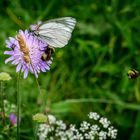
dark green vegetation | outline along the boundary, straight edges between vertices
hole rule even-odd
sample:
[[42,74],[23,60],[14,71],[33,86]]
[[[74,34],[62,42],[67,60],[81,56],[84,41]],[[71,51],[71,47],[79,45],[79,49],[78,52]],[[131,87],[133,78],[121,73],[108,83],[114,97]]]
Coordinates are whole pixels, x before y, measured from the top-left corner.
[[3,55],[5,49],[5,40],[10,36],[14,36],[19,29],[27,29],[31,23],[32,24],[39,20],[45,21],[45,20],[58,17],[71,16],[77,18],[77,23],[76,28],[73,33],[72,39],[66,47],[62,49],[57,49],[53,57],[53,62],[51,66],[51,70],[46,73],[41,73],[38,79],[43,93],[47,96],[47,100],[39,95],[34,76],[31,73],[26,80],[20,79],[20,93],[22,100],[22,110],[21,135],[22,139],[32,139],[33,134],[32,130],[33,124],[31,119],[32,115],[42,110],[42,102],[47,101],[47,110],[69,123],[78,123],[87,118],[86,114],[91,111],[97,112],[107,117],[118,130],[118,140],[139,140],[140,138],[140,79],[129,79],[126,74],[129,69],[133,68],[140,71],[140,0],[83,0],[37,0],[0,0],[0,40],[1,44],[0,55],[0,72],[2,71],[9,72],[13,78],[11,82],[7,84],[7,88],[5,89],[6,97],[12,103],[16,102],[15,93],[16,95],[16,79],[17,75],[15,71],[15,66],[10,64],[5,65],[4,60],[9,56]]

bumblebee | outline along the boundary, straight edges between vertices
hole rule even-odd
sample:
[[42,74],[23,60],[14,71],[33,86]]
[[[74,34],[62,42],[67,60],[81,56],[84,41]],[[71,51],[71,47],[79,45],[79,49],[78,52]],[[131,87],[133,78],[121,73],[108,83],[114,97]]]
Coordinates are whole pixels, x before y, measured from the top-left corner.
[[130,79],[134,79],[138,77],[139,75],[140,77],[140,75],[139,71],[138,71],[134,69],[130,70],[129,70],[127,74]]
[[48,46],[45,51],[41,57],[42,60],[45,61],[49,61],[51,59],[51,55],[55,52],[55,49],[52,47]]

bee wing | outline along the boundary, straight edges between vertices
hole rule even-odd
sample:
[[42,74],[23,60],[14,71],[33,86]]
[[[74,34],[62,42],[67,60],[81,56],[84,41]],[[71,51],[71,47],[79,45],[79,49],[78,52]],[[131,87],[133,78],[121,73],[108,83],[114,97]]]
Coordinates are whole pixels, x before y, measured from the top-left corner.
[[60,18],[49,20],[39,25],[37,32],[38,32],[40,38],[46,42],[51,46],[56,48],[60,48],[66,46],[68,42],[71,37],[71,34],[75,26],[76,22],[75,18],[69,17],[63,17],[65,18]]

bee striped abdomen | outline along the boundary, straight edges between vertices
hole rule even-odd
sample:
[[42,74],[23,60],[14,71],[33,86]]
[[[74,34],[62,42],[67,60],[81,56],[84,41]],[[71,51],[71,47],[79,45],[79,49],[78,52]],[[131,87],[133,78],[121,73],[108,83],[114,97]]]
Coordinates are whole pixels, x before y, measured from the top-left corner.
[[45,61],[49,61],[51,58],[52,53],[54,53],[55,49],[51,47],[47,47],[47,48],[41,57],[42,60]]
[[130,70],[129,70],[127,74],[129,78],[133,79],[137,78],[140,74],[139,72],[134,69]]

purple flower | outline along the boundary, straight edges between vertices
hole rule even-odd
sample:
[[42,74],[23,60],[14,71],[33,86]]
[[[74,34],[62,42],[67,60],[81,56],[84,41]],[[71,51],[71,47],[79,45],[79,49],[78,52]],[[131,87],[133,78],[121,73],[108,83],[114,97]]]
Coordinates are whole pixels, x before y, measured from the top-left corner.
[[16,125],[17,123],[17,116],[13,113],[12,113],[9,115],[9,119],[12,125]]
[[38,77],[38,75],[41,71],[45,72],[50,69],[51,60],[45,61],[41,59],[42,56],[46,49],[47,49],[48,46],[49,45],[44,42],[40,40],[35,36],[31,33],[27,31],[28,30],[22,31],[20,30],[18,34],[15,38],[10,37],[9,40],[6,41],[6,47],[12,49],[7,51],[6,51],[3,53],[11,56],[7,59],[6,59],[5,63],[7,63],[11,61],[11,63],[17,66],[16,68],[16,72],[20,71],[24,73],[24,77],[25,79],[28,75],[29,70],[31,73],[35,74],[36,77]]

